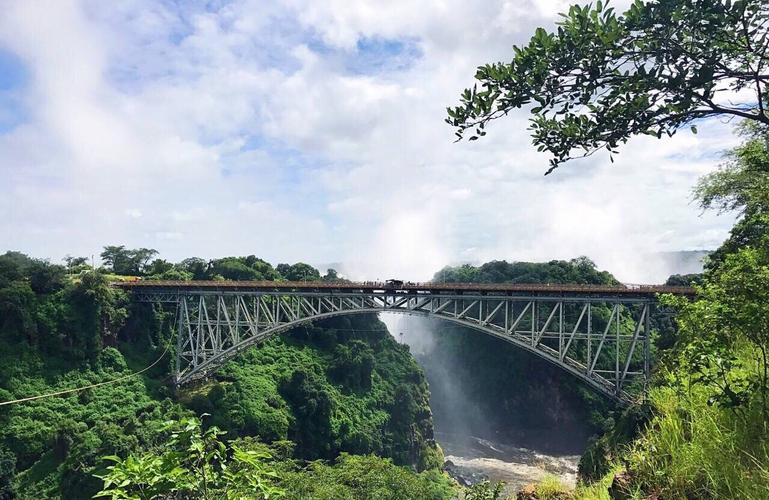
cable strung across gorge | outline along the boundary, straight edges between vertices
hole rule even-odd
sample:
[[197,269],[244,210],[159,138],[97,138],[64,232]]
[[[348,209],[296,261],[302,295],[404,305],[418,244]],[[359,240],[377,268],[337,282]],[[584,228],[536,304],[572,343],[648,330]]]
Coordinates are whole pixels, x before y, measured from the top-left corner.
[[166,354],[168,350],[168,344],[162,354],[151,364],[139,371],[122,376],[112,380],[97,383],[81,387],[54,392],[45,394],[7,401],[0,402],[0,406],[10,405],[29,401],[79,392],[84,390],[120,382],[143,373],[152,368],[160,362]]

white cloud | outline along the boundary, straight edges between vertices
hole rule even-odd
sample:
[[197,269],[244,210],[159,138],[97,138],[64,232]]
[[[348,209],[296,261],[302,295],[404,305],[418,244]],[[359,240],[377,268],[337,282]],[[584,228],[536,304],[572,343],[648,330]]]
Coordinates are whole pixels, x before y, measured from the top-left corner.
[[[466,3],[452,0],[414,2],[292,2],[234,1],[215,11],[137,1],[117,5],[74,1],[12,2],[0,20],[0,47],[18,54],[30,70],[30,82],[23,95],[33,111],[25,124],[0,137],[0,233],[5,246],[56,259],[66,254],[97,254],[103,244],[153,246],[169,259],[254,253],[272,261],[346,262],[353,277],[425,279],[444,264],[466,260],[567,258],[585,253],[629,282],[659,279],[668,270],[651,268],[643,256],[650,251],[713,247],[726,235],[731,219],[702,216],[690,202],[689,191],[698,176],[715,168],[719,152],[735,143],[727,124],[704,123],[696,137],[685,132],[669,140],[635,139],[623,149],[612,166],[604,155],[576,162],[545,178],[546,158],[531,147],[524,112],[496,123],[482,141],[453,144],[453,131],[443,123],[446,105],[453,105],[480,63],[510,58],[510,45],[524,43],[538,25],[551,25],[565,4],[559,0]],[[397,40],[416,48],[417,57],[400,69],[383,66],[368,73],[348,70],[345,62],[357,56],[364,68],[368,55],[359,51],[359,40]]]

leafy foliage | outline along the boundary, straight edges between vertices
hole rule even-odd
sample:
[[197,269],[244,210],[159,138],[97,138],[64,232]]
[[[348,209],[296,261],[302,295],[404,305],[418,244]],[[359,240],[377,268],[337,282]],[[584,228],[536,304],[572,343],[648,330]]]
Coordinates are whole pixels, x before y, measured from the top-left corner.
[[[694,303],[668,298],[668,302],[680,310],[678,320],[682,334],[679,349],[682,374],[694,378],[686,380],[718,389],[711,396],[712,403],[734,408],[748,404],[754,394],[760,394],[763,417],[769,419],[769,363],[767,351],[769,347],[769,232],[763,221],[769,219],[769,128],[755,126],[745,127],[746,142],[733,151],[729,163],[700,181],[695,191],[703,207],[739,211],[741,219],[736,226],[741,233],[733,234],[712,257],[707,274],[698,290],[698,300]],[[759,354],[755,360],[741,359],[735,346],[746,342]],[[746,364],[759,366],[756,372],[745,368]]]
[[342,454],[333,466],[322,462],[313,462],[305,470],[287,474],[284,481],[287,497],[293,499],[340,500],[410,500],[414,499],[435,500],[446,500],[454,496],[454,488],[448,478],[435,469],[416,474],[405,468],[394,465],[391,461],[373,456],[357,456]]
[[286,264],[279,264],[276,268],[279,273],[286,279],[290,281],[316,281],[321,279],[319,271],[313,267],[304,263],[300,262],[292,265]]
[[267,262],[252,255],[245,257],[228,257],[211,261],[207,270],[208,279],[250,280],[265,280],[272,281],[280,278],[280,274]]
[[48,352],[64,352],[76,358],[92,357],[96,355],[104,343],[115,344],[117,332],[125,321],[127,315],[125,294],[109,286],[106,276],[99,272],[84,271],[74,280],[65,274],[63,267],[27,257],[13,251],[0,256],[0,338],[13,343],[22,341]]
[[729,154],[729,161],[714,172],[703,177],[696,186],[694,193],[703,209],[715,209],[720,212],[733,211],[738,214],[739,219],[731,231],[730,236],[710,257],[707,265],[708,269],[715,270],[728,254],[734,253],[747,246],[760,247],[769,231],[769,148],[766,143],[769,138],[769,127],[753,125],[744,125],[741,129],[745,142]]
[[[711,397],[710,403],[736,408],[749,403],[753,395],[760,394],[763,417],[769,420],[769,361],[768,357],[769,343],[769,258],[768,252],[750,248],[745,248],[736,253],[728,255],[717,271],[708,276],[702,286],[698,288],[698,300],[690,304],[669,297],[666,302],[679,308],[678,322],[681,331],[679,366],[686,383],[704,384],[715,389]],[[738,354],[737,346],[746,341],[758,355],[756,359],[745,359]],[[758,370],[752,371],[745,366],[758,364]]]
[[[744,0],[704,2],[693,0],[635,0],[622,16],[601,0],[585,6],[572,6],[552,34],[539,27],[526,47],[515,47],[511,63],[494,63],[479,67],[475,76],[478,84],[462,93],[460,106],[449,108],[447,122],[456,128],[460,140],[468,130],[473,131],[470,141],[485,136],[487,124],[517,108],[531,105],[531,127],[534,145],[552,155],[550,172],[578,152],[589,155],[603,148],[613,153],[633,135],[669,136],[688,124],[696,133],[695,120],[710,116],[739,117],[769,125],[766,88],[769,83],[767,47],[769,43],[769,7],[764,0]],[[752,96],[745,102],[724,105],[717,96],[724,91],[744,91]]]
[[392,458],[398,465],[411,465],[421,469],[442,464],[442,458],[433,440],[431,414],[428,402],[428,388],[423,374],[406,347],[398,344],[375,316],[361,315],[325,320],[314,325],[296,329],[283,338],[275,338],[243,354],[218,371],[218,383],[180,394],[197,412],[211,412],[213,423],[237,436],[255,435],[268,442],[290,439],[295,442],[297,456],[307,459],[332,459],[342,452],[361,454],[374,453]]
[[95,497],[107,497],[114,500],[176,498],[231,499],[268,499],[283,496],[283,490],[277,486],[278,474],[265,462],[271,458],[267,453],[244,449],[233,443],[226,444],[218,438],[223,434],[214,426],[203,431],[199,419],[186,418],[176,422],[167,422],[163,430],[171,434],[161,447],[138,456],[129,455],[125,460],[113,455],[105,458],[115,463],[107,467],[106,474],[99,476],[104,482],[104,487]]
[[501,500],[503,495],[504,483],[500,482],[492,483],[488,481],[482,481],[467,488],[463,493],[462,500]]
[[134,249],[128,249],[122,246],[106,246],[100,256],[103,262],[108,268],[112,272],[116,274],[139,276],[144,274],[148,269],[148,264],[153,257],[158,254],[157,250],[144,248]]
[[477,267],[467,264],[457,267],[446,267],[434,275],[433,282],[497,283],[563,283],[586,284],[605,284],[612,285],[620,283],[608,272],[597,270],[594,262],[585,256],[566,261],[553,260],[547,263],[492,261]]

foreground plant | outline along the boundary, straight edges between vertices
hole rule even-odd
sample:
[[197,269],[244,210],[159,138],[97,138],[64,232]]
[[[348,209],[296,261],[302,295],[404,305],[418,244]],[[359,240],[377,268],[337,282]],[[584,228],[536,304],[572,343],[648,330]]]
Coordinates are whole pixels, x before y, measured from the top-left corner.
[[104,457],[114,464],[109,466],[105,474],[97,476],[104,481],[104,487],[94,498],[106,497],[116,500],[188,498],[219,499],[252,499],[257,500],[275,498],[283,495],[283,491],[275,485],[279,475],[266,463],[271,457],[267,453],[243,449],[232,443],[225,443],[218,438],[224,433],[213,427],[202,431],[200,420],[193,418],[186,418],[176,422],[167,423],[164,431],[170,432],[170,438],[162,449],[123,459],[116,456]]

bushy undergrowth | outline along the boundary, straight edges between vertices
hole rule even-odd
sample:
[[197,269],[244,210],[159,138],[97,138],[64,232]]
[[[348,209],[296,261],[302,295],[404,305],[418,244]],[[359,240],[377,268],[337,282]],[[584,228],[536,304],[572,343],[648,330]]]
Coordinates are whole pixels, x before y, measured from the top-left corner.
[[456,486],[446,475],[435,469],[418,473],[408,468],[395,465],[391,460],[371,455],[349,455],[343,452],[334,462],[320,461],[306,462],[290,459],[290,447],[285,442],[270,446],[252,438],[227,439],[226,434],[214,426],[204,429],[197,418],[186,418],[163,425],[157,432],[164,437],[163,445],[123,458],[114,456],[105,458],[110,463],[100,475],[104,487],[98,496],[115,500],[168,498],[243,499],[264,500],[278,498],[297,500],[447,500],[456,494]]
[[[624,435],[616,427],[584,456],[581,472],[584,479],[593,480],[602,475],[600,483],[587,487],[594,493],[610,484],[613,496],[672,499],[769,499],[769,197],[769,130],[765,127],[747,125],[741,129],[747,140],[732,151],[727,163],[701,180],[694,192],[702,207],[738,211],[739,217],[728,238],[706,263],[706,271],[696,282],[697,297],[694,301],[681,297],[662,296],[664,304],[677,310],[677,332],[665,355],[665,368],[659,371],[650,394],[651,419],[639,428],[640,436]],[[622,471],[621,476],[614,479],[616,471]]]
[[302,470],[285,474],[282,484],[285,488],[286,498],[294,499],[335,500],[445,500],[453,497],[456,491],[452,481],[438,470],[433,469],[416,474],[403,467],[399,467],[388,460],[373,455],[361,456],[342,454],[333,464],[314,462]]

